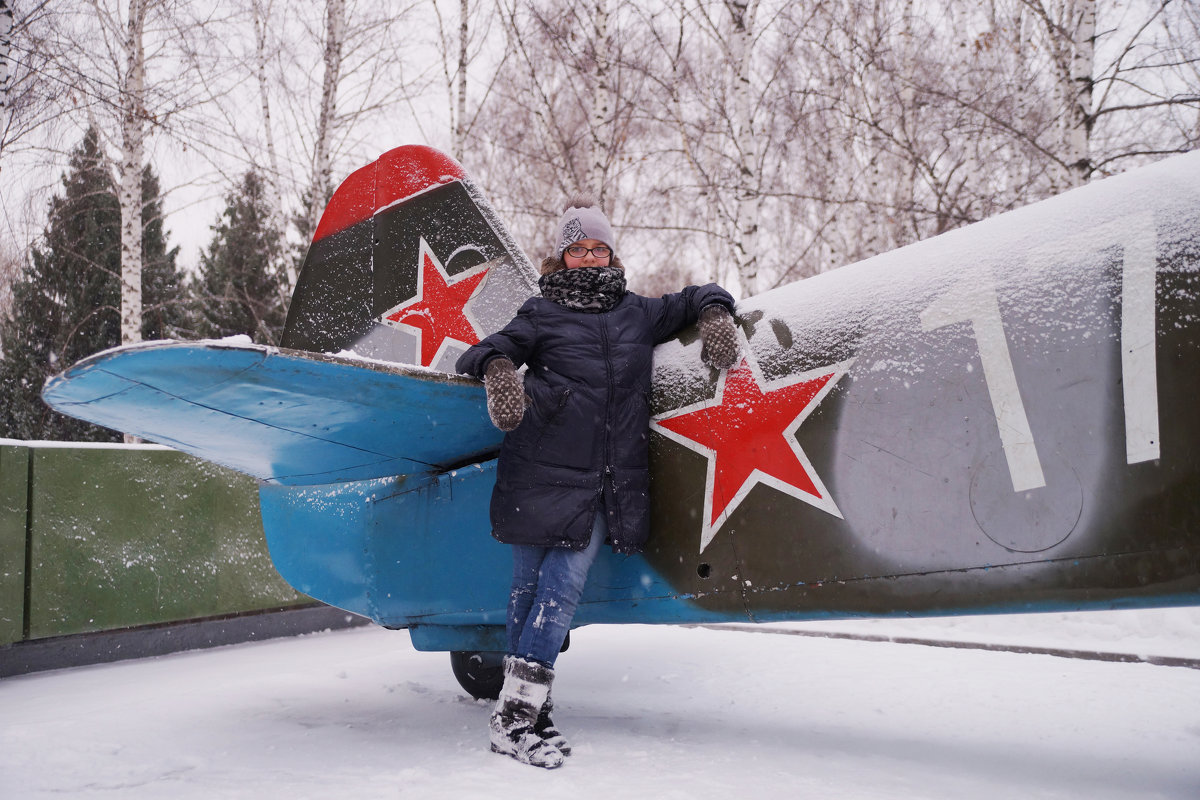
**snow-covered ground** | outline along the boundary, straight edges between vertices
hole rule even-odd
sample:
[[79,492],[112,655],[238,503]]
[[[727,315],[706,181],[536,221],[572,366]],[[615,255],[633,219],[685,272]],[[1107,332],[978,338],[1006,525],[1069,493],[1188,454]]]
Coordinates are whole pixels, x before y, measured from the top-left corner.
[[[565,798],[867,798],[1200,798],[1200,669],[1074,660],[1049,656],[696,628],[623,626],[581,628],[559,663],[557,722],[573,738],[576,752],[562,769],[544,772],[487,752],[485,725],[489,704],[472,701],[455,683],[445,654],[414,652],[405,633],[361,628],[6,679],[0,683],[0,798],[13,798],[458,798],[552,797]],[[1200,650],[1200,609],[1091,614],[771,626],[774,631],[822,629],[885,635],[998,642],[1194,658]]]

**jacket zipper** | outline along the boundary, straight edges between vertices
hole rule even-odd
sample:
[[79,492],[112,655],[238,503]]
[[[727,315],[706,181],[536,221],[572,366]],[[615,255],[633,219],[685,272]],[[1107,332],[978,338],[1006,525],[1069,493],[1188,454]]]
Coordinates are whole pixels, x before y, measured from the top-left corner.
[[[614,502],[614,508],[610,510],[605,507],[604,513],[614,519],[619,534],[620,523],[619,510],[616,506],[616,492],[612,474],[610,450],[612,403],[615,390],[612,363],[611,345],[609,340],[607,320],[606,316],[601,316],[601,334],[607,381],[607,389],[603,454],[604,458],[604,472],[602,476],[600,492],[602,500],[605,482],[612,486],[612,495]],[[610,529],[609,536],[616,542],[614,531]]]

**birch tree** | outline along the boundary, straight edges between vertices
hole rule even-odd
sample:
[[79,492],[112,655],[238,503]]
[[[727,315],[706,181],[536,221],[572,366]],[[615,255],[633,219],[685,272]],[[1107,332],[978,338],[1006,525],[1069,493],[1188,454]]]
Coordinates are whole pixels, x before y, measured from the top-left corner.
[[0,108],[8,108],[8,101],[11,49],[11,40],[13,25],[13,13],[8,4],[8,0],[0,0]]
[[[776,171],[771,165],[783,153],[783,143],[774,137],[777,131],[771,117],[787,87],[776,81],[784,62],[769,63],[758,56],[772,34],[767,23],[759,24],[759,0],[730,0],[720,3],[679,0],[665,13],[647,16],[645,20],[654,44],[655,58],[643,66],[653,76],[670,76],[670,80],[654,80],[661,95],[659,122],[669,126],[678,144],[671,149],[691,176],[691,187],[679,187],[696,199],[703,221],[692,218],[706,229],[715,249],[709,277],[718,278],[725,267],[730,269],[744,294],[760,290],[761,251],[761,221],[765,201],[764,187]],[[766,18],[769,23],[779,16],[775,9]]]
[[[467,75],[470,62],[471,10],[469,0],[457,0],[457,23],[455,35],[450,34],[443,19],[439,2],[432,3],[441,43],[442,72],[448,99],[448,117],[451,134],[451,153],[455,159],[461,162],[463,158],[468,125],[467,114]],[[450,53],[455,53],[454,69],[450,67]]]
[[122,119],[122,157],[119,168],[118,195],[121,213],[121,344],[130,344],[141,340],[142,297],[141,292],[142,264],[142,175],[145,133],[145,56],[143,38],[148,0],[129,0],[124,45],[126,63],[119,97]]
[[312,171],[308,189],[307,229],[314,232],[328,197],[332,194],[330,161],[337,103],[337,94],[342,62],[342,54],[345,32],[345,0],[326,0],[325,15],[322,89],[317,117],[312,159]]
[[469,0],[460,0],[459,13],[458,57],[456,75],[456,100],[454,104],[453,127],[453,153],[456,159],[463,158],[467,127],[466,115],[468,54],[469,42]]
[[592,25],[589,45],[594,53],[593,57],[590,124],[588,130],[591,154],[586,188],[596,196],[603,206],[606,196],[606,175],[612,156],[610,125],[610,56],[612,45],[609,29],[609,12],[607,0],[595,0],[589,9]]
[[1110,174],[1119,167],[1187,148],[1164,137],[1172,127],[1160,125],[1182,110],[1190,116],[1200,111],[1200,84],[1194,81],[1194,66],[1200,58],[1200,39],[1177,35],[1196,14],[1195,4],[1176,0],[1134,0],[1126,4],[1095,0],[1020,0],[1037,24],[1037,37],[1033,42],[1056,80],[1052,95],[1060,122],[1058,142],[1048,143],[1065,186],[1079,185],[1097,174]]
[[738,154],[736,186],[737,208],[732,224],[734,228],[733,245],[737,275],[743,292],[754,295],[759,289],[759,261],[757,244],[761,203],[760,185],[761,177],[760,149],[762,145],[755,127],[754,88],[751,83],[755,20],[758,0],[725,0],[731,29],[726,48],[728,63],[733,74],[732,95],[733,120],[731,125],[733,146]]
[[418,3],[377,4],[368,0],[328,0],[320,6],[289,0],[280,18],[282,47],[273,80],[273,96],[281,102],[281,127],[289,144],[287,150],[279,152],[282,172],[290,174],[299,199],[295,221],[302,248],[307,246],[327,202],[340,177],[397,143],[388,137],[398,115],[409,115],[416,72],[410,78],[403,55],[412,37],[411,13]]
[[285,302],[296,285],[297,276],[294,261],[285,257],[286,247],[286,230],[282,184],[282,179],[272,123],[268,71],[269,52],[268,33],[272,15],[273,0],[251,0],[251,8],[254,31],[254,59],[255,77],[262,116],[262,133],[267,155],[266,186],[264,194],[270,199],[268,229],[274,232],[278,246],[269,250],[275,263],[271,264],[272,269],[286,278],[281,284]]
[[[122,216],[111,164],[103,151],[98,130],[89,127],[79,145],[70,153],[67,173],[62,176],[61,191],[50,199],[46,224],[41,239],[30,248],[22,275],[13,285],[13,305],[0,322],[3,357],[0,361],[0,389],[6,398],[0,417],[1,435],[25,439],[111,440],[120,435],[59,415],[42,403],[39,395],[46,379],[83,357],[121,343]],[[149,167],[144,171],[142,204],[149,221],[140,231],[145,262],[142,291],[146,304],[142,335],[155,338],[177,335],[182,320],[179,275],[175,263],[178,249],[167,247],[155,173]]]
[[1092,171],[1090,148],[1091,131],[1094,121],[1093,112],[1093,72],[1095,64],[1096,0],[1073,0],[1068,7],[1068,24],[1072,32],[1069,74],[1064,101],[1065,111],[1064,157],[1071,185],[1078,186],[1086,182]]
[[[482,111],[505,72],[505,67],[512,53],[500,19],[500,4],[487,0],[442,0],[430,4],[441,45],[441,71],[439,92],[445,90],[450,152],[460,163],[467,158],[468,142]],[[445,135],[440,132],[427,131],[430,141],[438,141]],[[450,15],[442,10],[444,5],[454,7],[453,26]]]
[[48,4],[39,45],[46,79],[54,88],[54,99],[65,121],[95,130],[113,173],[112,182],[121,213],[120,342],[139,342],[143,334],[143,231],[147,226],[161,224],[161,206],[155,196],[152,215],[145,199],[144,169],[155,140],[165,140],[198,153],[208,148],[213,126],[203,113],[213,85],[201,77],[216,72],[208,58],[212,48],[197,40],[210,33],[211,10],[203,9],[204,19],[191,14],[199,7],[180,0],[94,0],[86,5]]

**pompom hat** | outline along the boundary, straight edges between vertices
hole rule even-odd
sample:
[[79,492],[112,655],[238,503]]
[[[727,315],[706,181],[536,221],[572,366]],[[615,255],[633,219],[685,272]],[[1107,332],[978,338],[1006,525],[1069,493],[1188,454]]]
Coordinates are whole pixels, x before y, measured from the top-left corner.
[[571,201],[557,223],[555,257],[560,259],[568,246],[583,239],[594,239],[604,243],[615,250],[613,231],[611,224],[601,209],[593,203],[585,200]]

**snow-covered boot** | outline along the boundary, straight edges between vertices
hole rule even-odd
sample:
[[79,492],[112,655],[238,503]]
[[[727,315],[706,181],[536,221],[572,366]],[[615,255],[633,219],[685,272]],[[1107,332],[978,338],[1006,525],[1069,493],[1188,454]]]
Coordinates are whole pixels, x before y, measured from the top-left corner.
[[572,751],[571,747],[567,739],[556,727],[550,717],[553,710],[553,699],[548,695],[546,701],[542,706],[536,722],[534,729],[538,736],[556,748],[565,756],[570,756]]
[[564,758],[563,753],[536,733],[535,728],[540,712],[547,700],[554,673],[549,667],[519,658],[510,656],[505,658],[505,679],[495,708],[489,722],[491,751],[508,755],[523,763],[546,768],[555,768],[562,765]]

